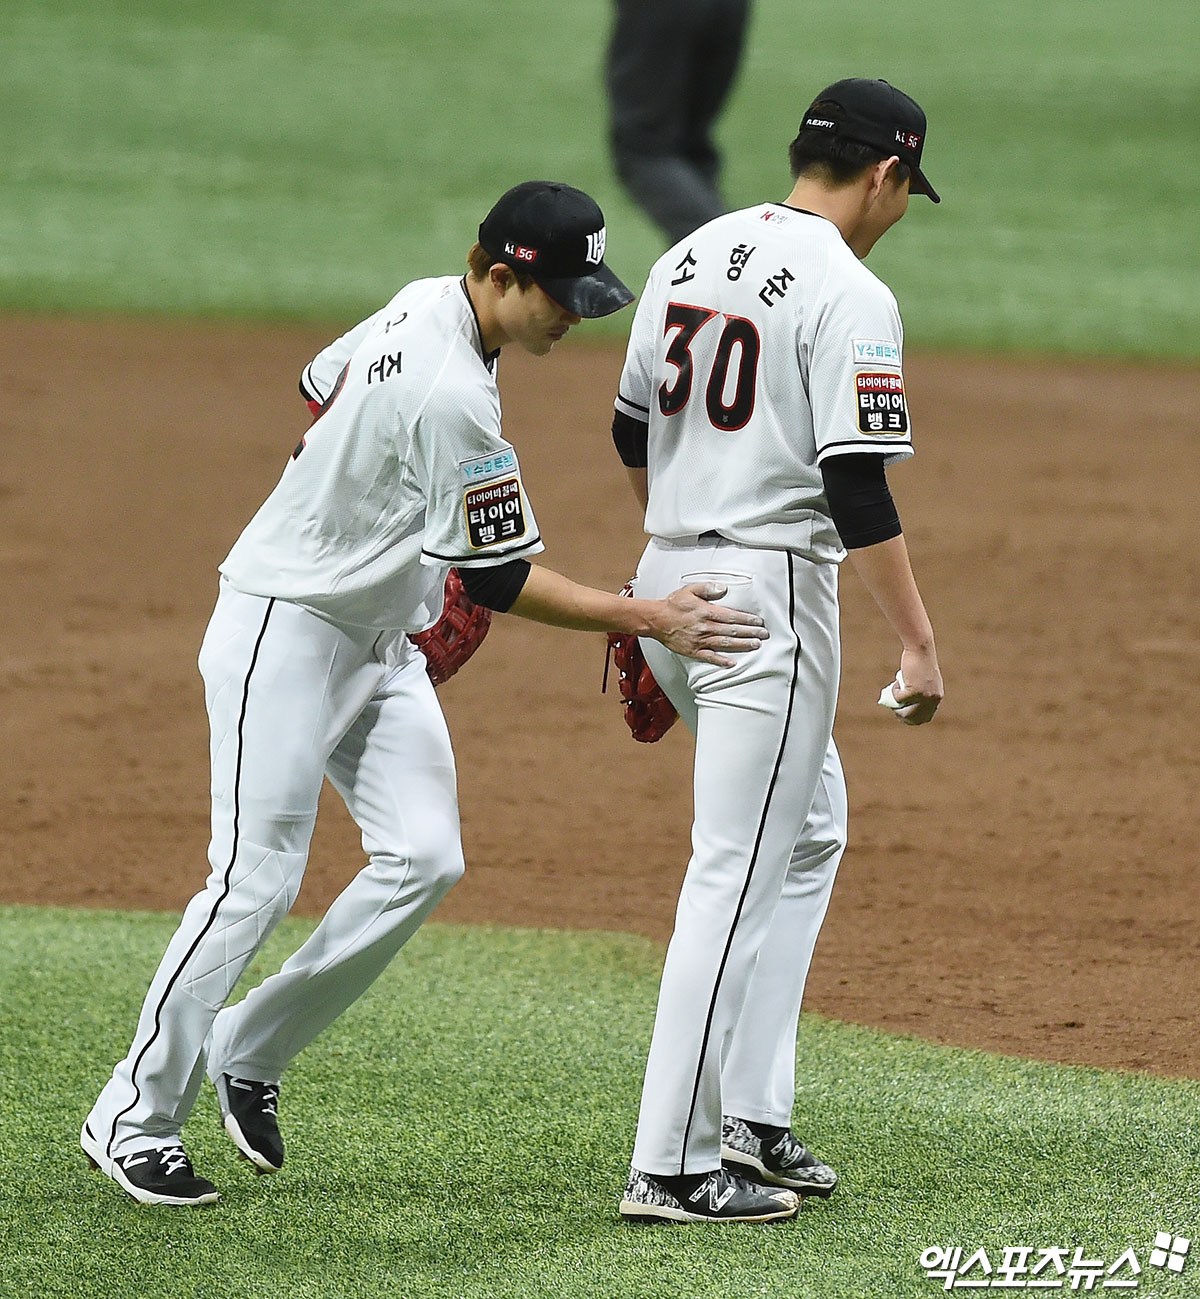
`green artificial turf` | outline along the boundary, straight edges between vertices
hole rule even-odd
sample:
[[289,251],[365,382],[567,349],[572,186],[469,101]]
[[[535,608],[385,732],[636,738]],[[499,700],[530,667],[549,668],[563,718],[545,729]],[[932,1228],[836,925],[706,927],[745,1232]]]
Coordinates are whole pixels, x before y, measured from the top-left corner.
[[[174,923],[173,916],[0,908],[0,1295],[120,1299],[327,1299],[331,1296],[550,1299],[726,1299],[886,1299],[939,1293],[918,1265],[922,1251],[936,1245],[988,1250],[997,1263],[1005,1246],[1061,1247],[1110,1264],[1132,1246],[1144,1268],[1138,1292],[1179,1297],[1194,1293],[1200,1258],[1178,1276],[1148,1265],[1157,1231],[1191,1237],[1199,1226],[1200,1084],[1048,1066],[948,1049],[808,1017],[801,1027],[798,1114],[812,1145],[838,1167],[844,1182],[830,1202],[807,1201],[796,1221],[765,1227],[628,1227],[615,1214],[628,1160],[661,955],[636,937],[426,926],[367,995],[297,1061],[285,1080],[281,1109],[289,1160],[278,1177],[257,1178],[226,1141],[208,1088],[184,1134],[198,1168],[220,1184],[224,1199],[211,1209],[143,1209],[87,1167],[76,1145],[79,1123],[131,1032],[143,991]],[[310,928],[292,920],[272,939],[248,977],[263,978]]]
[[[408,0],[270,0],[247,6],[220,0],[0,0],[5,45],[0,83],[0,305],[18,309],[184,313],[339,320],[359,317],[413,276],[457,270],[483,211],[509,183],[539,175],[566,179],[595,193],[608,213],[610,262],[637,287],[662,241],[617,185],[608,159],[601,66],[611,13],[610,0],[441,0],[436,6]],[[927,345],[1196,358],[1200,350],[1194,229],[1200,196],[1195,107],[1200,100],[1200,32],[1193,0],[1159,0],[1150,11],[1115,0],[1014,0],[997,7],[951,1],[757,0],[740,81],[720,126],[729,202],[740,205],[787,193],[785,149],[808,97],[841,75],[883,75],[911,91],[930,113],[926,168],[946,199],[938,209],[922,199],[871,260],[900,296],[911,342]],[[588,329],[623,336],[628,313]]]

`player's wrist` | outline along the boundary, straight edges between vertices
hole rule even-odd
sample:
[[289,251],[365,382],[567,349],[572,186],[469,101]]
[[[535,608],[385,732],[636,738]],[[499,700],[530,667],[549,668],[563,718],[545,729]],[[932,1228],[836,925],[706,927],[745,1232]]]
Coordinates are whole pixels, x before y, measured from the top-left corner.
[[665,601],[620,597],[617,616],[621,623],[612,629],[640,637],[649,637],[657,639],[670,630],[667,617],[668,611]]
[[901,637],[902,649],[904,653],[916,655],[936,661],[937,654],[932,630],[925,634],[920,634],[909,637]]

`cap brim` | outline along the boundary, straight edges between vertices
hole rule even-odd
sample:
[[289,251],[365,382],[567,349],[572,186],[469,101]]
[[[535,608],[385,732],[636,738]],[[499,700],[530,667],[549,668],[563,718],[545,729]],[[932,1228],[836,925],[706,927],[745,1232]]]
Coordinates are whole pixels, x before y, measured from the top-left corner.
[[584,276],[559,279],[545,279],[535,277],[537,283],[560,306],[584,318],[599,318],[613,313],[631,303],[636,295],[602,262],[593,273]]
[[911,173],[910,192],[924,195],[928,197],[935,203],[940,203],[941,199],[920,169],[913,167]]

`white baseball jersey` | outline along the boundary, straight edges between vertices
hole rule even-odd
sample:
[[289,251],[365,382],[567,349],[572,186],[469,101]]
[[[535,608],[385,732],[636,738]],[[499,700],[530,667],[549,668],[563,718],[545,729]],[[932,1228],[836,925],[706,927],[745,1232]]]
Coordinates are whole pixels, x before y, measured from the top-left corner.
[[790,550],[818,562],[838,562],[846,556],[828,510],[819,464],[832,455],[867,452],[882,454],[888,463],[913,454],[902,372],[902,326],[893,294],[853,253],[831,221],[779,204],[767,203],[714,219],[666,253],[653,268],[635,314],[616,409],[649,425],[649,498],[645,531],[666,540],[714,532],[744,545]]
[[461,277],[441,277],[407,284],[386,306],[323,350],[304,371],[302,389],[326,408],[296,450],[277,485],[219,568],[240,592],[289,600],[344,624],[415,631],[431,625],[441,613],[446,572],[450,566],[493,565],[544,550],[524,488],[515,449],[503,438],[494,356],[484,354],[478,323]]

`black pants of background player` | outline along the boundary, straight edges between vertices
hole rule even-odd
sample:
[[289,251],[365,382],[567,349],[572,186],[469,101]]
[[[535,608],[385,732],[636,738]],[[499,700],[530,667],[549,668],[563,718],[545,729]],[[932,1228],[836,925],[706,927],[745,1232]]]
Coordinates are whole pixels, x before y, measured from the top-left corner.
[[718,188],[720,159],[710,135],[735,77],[742,51],[751,0],[616,0],[616,18],[607,60],[606,79],[610,109],[610,143],[617,174],[631,195],[674,243],[726,210]]

